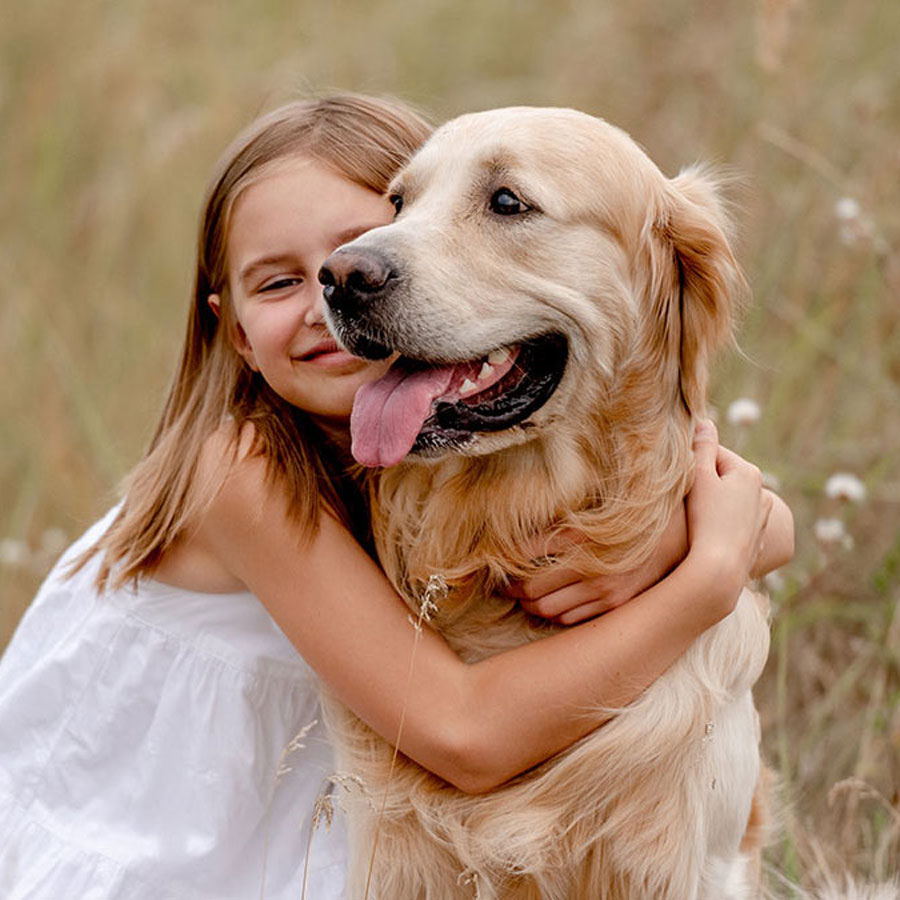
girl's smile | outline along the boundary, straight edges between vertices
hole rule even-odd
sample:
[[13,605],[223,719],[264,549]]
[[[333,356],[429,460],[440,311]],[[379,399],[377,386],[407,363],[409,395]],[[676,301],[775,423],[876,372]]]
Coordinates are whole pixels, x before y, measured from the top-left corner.
[[[327,422],[346,422],[358,387],[384,374],[391,360],[375,363],[356,358],[341,348],[326,329],[323,321],[322,290],[316,276],[323,261],[339,246],[371,228],[389,223],[395,213],[390,203],[379,194],[352,181],[314,159],[301,157],[286,162],[250,185],[240,195],[233,206],[228,242],[228,284],[238,324],[233,340],[236,348],[250,367],[259,372],[273,390],[290,403]],[[221,299],[213,294],[209,302],[217,308]]]
[[330,368],[348,364],[353,361],[359,360],[341,348],[334,339],[329,337],[321,341],[294,360],[300,362],[310,362],[320,366]]

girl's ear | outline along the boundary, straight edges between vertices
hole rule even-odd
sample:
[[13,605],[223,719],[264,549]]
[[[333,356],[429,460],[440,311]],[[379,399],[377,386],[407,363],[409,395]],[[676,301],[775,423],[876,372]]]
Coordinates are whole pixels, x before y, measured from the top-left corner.
[[[253,371],[259,371],[259,367],[256,361],[253,349],[242,326],[236,321],[224,323],[228,326],[228,335],[235,349]],[[216,294],[210,294],[207,299],[207,303],[217,319],[222,320],[221,297]]]

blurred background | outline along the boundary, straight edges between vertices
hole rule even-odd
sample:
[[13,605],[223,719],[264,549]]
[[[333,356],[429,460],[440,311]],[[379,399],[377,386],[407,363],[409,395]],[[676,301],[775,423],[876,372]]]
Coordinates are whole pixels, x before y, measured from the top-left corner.
[[900,871],[900,93],[900,4],[893,0],[554,0],[460,0],[304,2],[300,0],[80,0],[4,3],[0,19],[0,649],[5,644],[47,569],[63,547],[115,500],[117,483],[138,458],[151,434],[179,350],[189,294],[195,227],[207,174],[229,139],[255,115],[297,95],[337,88],[398,95],[421,106],[438,121],[467,110],[514,104],[575,106],[628,129],[668,174],[700,159],[726,165],[741,181],[733,197],[739,229],[738,252],[755,294],[735,353],[720,362],[712,388],[722,439],[758,464],[795,511],[797,558],[769,582],[775,608],[771,661],[758,690],[767,758],[778,773],[784,804],[768,860],[792,879],[811,866],[881,877]]

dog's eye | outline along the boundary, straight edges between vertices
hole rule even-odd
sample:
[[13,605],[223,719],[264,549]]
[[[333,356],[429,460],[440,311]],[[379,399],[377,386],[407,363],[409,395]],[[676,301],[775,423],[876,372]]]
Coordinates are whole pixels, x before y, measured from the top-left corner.
[[492,196],[490,202],[490,209],[495,213],[501,215],[516,215],[532,209],[510,190],[506,188],[499,188]]
[[395,214],[399,214],[403,206],[403,197],[399,194],[393,194],[389,196],[389,200],[394,207],[395,211]]

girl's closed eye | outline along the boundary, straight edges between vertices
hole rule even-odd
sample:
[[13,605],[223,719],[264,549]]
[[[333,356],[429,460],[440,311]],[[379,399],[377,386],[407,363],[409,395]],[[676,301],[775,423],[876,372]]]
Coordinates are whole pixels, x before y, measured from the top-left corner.
[[280,291],[299,286],[303,281],[302,277],[294,275],[295,276],[282,276],[264,284],[258,289],[258,293],[271,293]]

